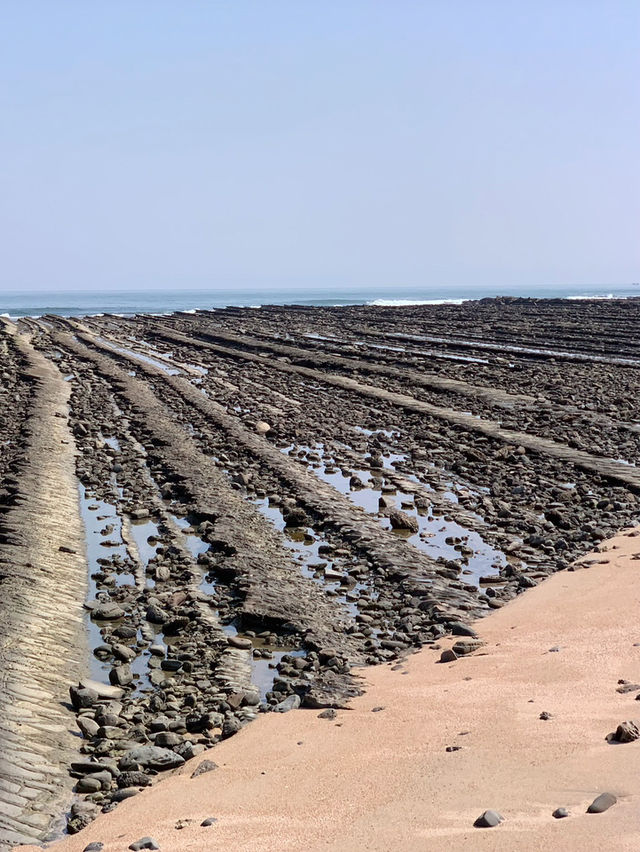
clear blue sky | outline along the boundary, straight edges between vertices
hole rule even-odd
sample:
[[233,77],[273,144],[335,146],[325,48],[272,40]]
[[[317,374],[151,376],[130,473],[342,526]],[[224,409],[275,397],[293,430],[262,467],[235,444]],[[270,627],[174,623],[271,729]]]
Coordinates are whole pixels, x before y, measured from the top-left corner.
[[614,283],[640,280],[640,2],[619,0],[258,0],[0,0],[0,289],[263,286],[520,285],[543,283]]

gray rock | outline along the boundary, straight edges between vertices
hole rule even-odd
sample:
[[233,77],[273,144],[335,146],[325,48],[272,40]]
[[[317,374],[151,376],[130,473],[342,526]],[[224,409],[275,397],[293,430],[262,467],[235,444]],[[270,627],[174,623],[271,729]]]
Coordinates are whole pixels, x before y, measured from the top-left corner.
[[170,747],[182,744],[184,740],[181,735],[172,731],[162,731],[157,734],[154,741],[157,746]]
[[633,721],[625,721],[618,725],[617,729],[613,735],[612,739],[620,743],[630,743],[640,738],[640,731],[637,724]]
[[119,788],[140,787],[150,786],[152,782],[150,777],[141,771],[127,771],[119,773],[116,777],[116,782]]
[[552,814],[552,816],[557,819],[565,818],[569,816],[569,812],[567,808],[563,807],[558,807]]
[[100,779],[96,777],[97,773],[94,775],[88,775],[78,780],[75,789],[79,793],[94,793],[100,791],[102,788],[102,784]]
[[92,842],[85,846],[82,852],[101,852],[104,848],[104,844],[101,842]]
[[617,803],[617,797],[610,793],[605,792],[596,797],[587,809],[587,813],[596,814],[604,812]]
[[504,817],[496,811],[492,810],[487,810],[477,818],[474,823],[474,827],[497,827],[504,819]]
[[458,656],[455,651],[449,649],[443,651],[440,656],[440,663],[447,663],[452,662],[458,659]]
[[109,685],[87,678],[83,678],[80,682],[80,688],[91,690],[96,693],[98,698],[108,700],[121,698],[123,694],[123,690],[117,686]]
[[458,656],[470,654],[476,651],[485,644],[481,639],[465,638],[460,640],[459,640],[454,644],[452,649]]
[[213,771],[218,768],[218,765],[214,762],[208,759],[201,762],[196,769],[192,773],[190,778],[194,778],[206,773]]
[[337,716],[337,712],[334,708],[329,708],[318,714],[317,718],[331,720],[335,719]]
[[179,755],[168,749],[157,746],[143,745],[129,750],[124,754],[122,759],[127,765],[131,765],[135,764],[160,771],[176,768],[184,764],[184,759]]
[[154,605],[151,605],[147,608],[145,616],[147,621],[158,624],[163,624],[168,618],[168,614],[159,607]]
[[416,518],[398,510],[394,510],[389,513],[389,518],[392,529],[407,530],[416,533],[419,531],[419,524]]
[[98,692],[94,689],[71,686],[69,691],[72,704],[75,710],[83,709],[92,707],[98,700]]
[[76,723],[82,734],[85,739],[90,739],[96,736],[100,727],[96,721],[89,717],[81,716],[76,719]]
[[277,704],[274,708],[274,712],[283,713],[289,712],[291,710],[299,708],[301,703],[300,697],[296,694],[293,694]]
[[115,791],[111,797],[112,802],[120,802],[124,800],[132,797],[138,794],[139,790],[137,787],[130,787],[128,788],[123,788]]
[[462,622],[457,621],[450,623],[449,627],[452,634],[458,636],[465,636],[473,638],[477,638],[477,634],[475,630]]
[[117,620],[125,616],[125,611],[119,606],[116,603],[99,603],[91,608],[91,617],[100,620]]
[[112,685],[119,686],[125,686],[132,682],[133,676],[130,666],[127,663],[113,668],[109,671],[109,678]]
[[214,817],[209,817],[204,820],[201,824],[202,827],[208,827],[217,823],[218,819]]
[[160,850],[159,844],[152,837],[146,836],[131,844],[127,847],[134,852],[140,852],[140,850]]
[[252,644],[251,639],[245,637],[237,636],[228,636],[227,641],[229,645],[236,648],[248,650],[252,648]]

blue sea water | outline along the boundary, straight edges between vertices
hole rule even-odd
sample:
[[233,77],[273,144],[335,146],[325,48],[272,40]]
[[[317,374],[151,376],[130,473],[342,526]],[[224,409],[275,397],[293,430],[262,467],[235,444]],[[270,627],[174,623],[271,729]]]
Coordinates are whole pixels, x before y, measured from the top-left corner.
[[451,302],[497,296],[511,296],[549,298],[621,298],[640,297],[640,285],[605,285],[586,286],[545,285],[522,287],[411,287],[391,286],[384,288],[295,288],[275,289],[241,287],[191,290],[187,289],[129,290],[18,291],[0,290],[0,314],[13,317],[55,314],[66,316],[77,316],[110,313],[125,315],[139,313],[164,314],[180,311],[221,308],[227,306],[258,307],[262,305],[317,305],[332,306],[355,305],[399,305]]

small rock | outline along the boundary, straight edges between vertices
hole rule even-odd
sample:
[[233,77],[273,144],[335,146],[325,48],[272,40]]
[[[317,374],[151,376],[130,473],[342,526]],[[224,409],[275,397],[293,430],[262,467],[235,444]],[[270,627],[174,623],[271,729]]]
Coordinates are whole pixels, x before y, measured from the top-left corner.
[[497,827],[504,819],[504,817],[496,811],[492,810],[488,810],[478,817],[474,823],[474,827]]
[[300,697],[296,694],[294,694],[289,696],[274,707],[274,712],[285,713],[300,707],[301,702]]
[[619,725],[611,738],[615,741],[621,743],[630,743],[640,738],[640,731],[637,724],[633,721],[625,721]]
[[563,807],[560,807],[553,811],[552,816],[557,819],[565,818],[569,816],[569,812],[567,808]]
[[458,659],[458,656],[455,651],[449,649],[442,652],[440,656],[440,663],[447,663],[452,662]]
[[477,634],[475,630],[462,622],[452,622],[449,626],[452,634],[459,636],[465,636],[473,638],[477,638]]
[[206,773],[210,772],[218,768],[218,765],[214,762],[210,760],[206,759],[200,763],[196,769],[191,773],[191,778],[194,778]]
[[317,718],[323,719],[334,720],[337,716],[337,712],[334,708],[329,708],[318,714]]
[[459,750],[461,750],[462,747],[458,745],[455,745],[451,746],[447,746],[446,748],[446,752],[450,753],[455,752]]
[[540,713],[539,718],[542,720],[548,720],[552,718],[552,714],[547,711],[544,711]]
[[602,813],[607,810],[617,802],[617,797],[610,793],[605,792],[596,797],[587,809],[587,813]]
[[160,850],[160,846],[153,838],[146,836],[131,844],[127,847],[134,852],[140,852],[140,850]]
[[189,818],[180,819],[176,822],[175,827],[176,830],[181,830],[194,822],[194,820]]
[[385,708],[385,706],[377,706],[373,708],[372,708],[371,712],[379,712],[384,710]]
[[213,825],[218,822],[218,819],[214,817],[210,817],[208,818],[204,819],[200,826],[207,827]]
[[248,650],[252,648],[252,643],[251,639],[239,636],[227,636],[227,643],[231,646],[236,648]]
[[104,848],[104,844],[101,842],[90,842],[85,848],[84,846],[83,852],[101,852]]

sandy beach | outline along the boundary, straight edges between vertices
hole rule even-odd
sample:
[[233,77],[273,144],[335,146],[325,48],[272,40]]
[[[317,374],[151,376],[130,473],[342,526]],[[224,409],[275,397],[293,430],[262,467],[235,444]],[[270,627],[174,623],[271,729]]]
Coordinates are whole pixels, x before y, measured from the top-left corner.
[[[609,744],[604,738],[621,722],[637,715],[636,691],[617,693],[619,680],[640,681],[640,632],[637,621],[640,536],[634,533],[614,538],[586,560],[590,567],[557,574],[475,625],[485,645],[473,655],[448,664],[438,663],[440,651],[428,649],[412,655],[400,669],[382,666],[366,670],[367,692],[330,721],[309,710],[264,716],[230,740],[187,763],[177,775],[167,778],[97,820],[83,833],[54,845],[55,852],[81,852],[90,841],[103,841],[105,852],[119,852],[144,835],[151,835],[163,850],[341,850],[500,850],[636,850],[640,843],[639,780],[636,768],[638,744]],[[603,814],[585,814],[590,801],[605,790],[617,796],[617,803]],[[498,809],[505,821],[496,828],[472,828],[474,820],[486,809]],[[219,768],[192,779],[191,774],[203,759],[214,760]],[[570,817],[554,820],[552,811],[566,806]],[[218,823],[202,828],[200,822],[214,815]]]

